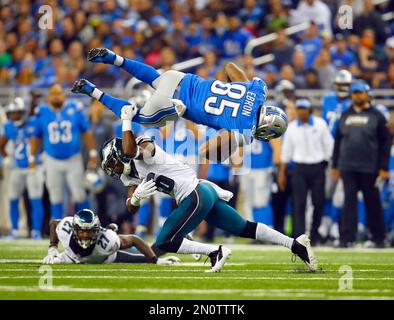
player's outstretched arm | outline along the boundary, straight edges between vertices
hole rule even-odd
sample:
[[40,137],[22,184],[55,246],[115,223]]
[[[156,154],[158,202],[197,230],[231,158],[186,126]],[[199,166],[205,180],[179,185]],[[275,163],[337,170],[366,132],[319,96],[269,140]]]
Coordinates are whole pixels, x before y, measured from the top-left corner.
[[230,80],[234,82],[234,81],[241,82],[249,82],[249,80],[245,72],[233,62],[230,62],[225,65],[225,71]]
[[154,89],[153,81],[159,77],[160,75],[157,70],[150,66],[143,63],[126,58],[116,54],[112,51],[106,48],[93,48],[88,54],[88,61],[95,63],[99,62],[107,64],[112,64],[120,67],[126,71],[131,75],[141,81],[152,86]]
[[153,262],[151,263],[155,263],[157,262],[157,258],[155,254],[152,250],[150,246],[142,239],[139,237],[135,235],[119,235],[120,241],[120,250],[124,250],[134,246],[143,254]]
[[56,231],[57,226],[61,220],[52,220],[50,224],[50,243],[47,256],[43,259],[43,263],[46,264],[51,264],[55,263],[55,259],[59,254],[58,250],[58,246],[59,240]]

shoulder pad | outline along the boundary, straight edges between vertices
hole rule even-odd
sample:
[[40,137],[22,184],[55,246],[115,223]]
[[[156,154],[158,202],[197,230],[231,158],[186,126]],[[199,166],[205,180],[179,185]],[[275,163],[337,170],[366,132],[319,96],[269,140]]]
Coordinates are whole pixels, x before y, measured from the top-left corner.
[[104,249],[101,245],[96,245],[97,249],[100,253],[104,253],[109,255],[119,250],[120,246],[120,239],[118,235],[112,230],[108,229],[103,229],[98,238],[98,242],[102,236],[105,236],[108,241]]
[[[72,236],[72,229],[73,217],[65,217],[67,218],[63,218],[58,224],[56,228],[56,232],[60,242],[62,243],[64,247],[68,247],[70,237]],[[71,230],[71,232],[67,232],[66,230]]]

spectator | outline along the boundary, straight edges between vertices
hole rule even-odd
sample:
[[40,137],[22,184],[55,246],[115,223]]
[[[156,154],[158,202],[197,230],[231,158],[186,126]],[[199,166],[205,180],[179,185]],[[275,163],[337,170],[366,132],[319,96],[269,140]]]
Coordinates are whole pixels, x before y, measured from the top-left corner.
[[383,59],[384,52],[381,47],[376,44],[375,39],[375,32],[371,29],[366,29],[362,31],[362,36],[360,40],[359,55],[360,66],[363,71],[373,71],[377,70],[380,60]]
[[304,89],[321,89],[322,87],[319,79],[318,72],[314,69],[313,68],[305,70],[305,87],[302,88]]
[[293,25],[305,22],[315,21],[320,29],[328,31],[330,33],[332,33],[332,27],[331,25],[332,21],[331,16],[331,12],[329,8],[323,1],[317,0],[303,0],[299,2],[297,9],[291,12],[291,24]]
[[280,70],[280,79],[283,80],[287,80],[294,83],[295,77],[294,71],[292,66],[288,64],[284,65],[283,65]]
[[275,86],[278,79],[278,70],[275,65],[271,64],[267,64],[269,65],[264,66],[263,70],[264,78],[263,80],[265,81],[269,89]]
[[281,3],[276,2],[271,4],[271,12],[266,18],[266,22],[267,28],[269,32],[276,32],[281,29],[287,27],[288,22],[288,18],[283,8]]
[[364,0],[364,7],[363,11],[354,21],[354,29],[355,33],[361,36],[364,30],[368,28],[373,30],[376,36],[378,44],[379,43],[383,44],[386,37],[386,27],[385,23],[382,18],[380,13],[375,10],[375,6],[373,0]]
[[323,89],[332,89],[334,80],[336,74],[336,70],[335,68],[331,63],[331,57],[329,51],[326,49],[322,49],[320,53],[315,62],[315,68],[318,73],[319,79],[319,81]]
[[362,191],[366,209],[368,226],[372,236],[373,245],[377,247],[384,247],[384,230],[382,210],[378,184],[388,178],[388,163],[390,155],[391,138],[386,119],[383,114],[371,105],[369,87],[365,82],[357,81],[351,85],[350,89],[352,102],[351,106],[342,113],[336,133],[332,168],[332,176],[335,181],[341,176],[344,184],[345,201],[340,226],[340,247],[352,247],[356,241],[357,225],[357,191]]
[[292,66],[294,69],[295,77],[295,81],[296,87],[303,88],[305,87],[305,63],[306,65],[305,59],[305,55],[303,51],[301,50],[295,50],[292,56]]
[[307,31],[303,36],[303,40],[301,41],[301,45],[306,57],[306,67],[309,68],[313,66],[315,61],[315,59],[319,54],[319,53],[322,48],[322,41],[320,37],[319,36],[319,30],[317,25],[313,22],[312,21]]
[[335,39],[336,39],[334,47],[331,47],[330,51],[332,62],[333,65],[339,70],[344,68],[348,69],[356,62],[356,58],[352,52],[348,49],[346,40],[342,33],[337,33]]
[[256,35],[257,31],[257,30],[263,19],[264,13],[265,13],[263,7],[257,4],[256,0],[244,0],[243,3],[243,8],[240,10],[239,15],[243,23],[245,23],[246,27],[252,34]]
[[386,79],[380,82],[382,83],[379,84],[379,88],[390,89],[394,88],[394,62],[392,63],[390,63],[387,68],[387,72]]
[[283,65],[288,63],[291,59],[292,55],[294,51],[294,44],[292,40],[288,37],[283,29],[281,29],[277,31],[277,39],[275,40],[272,52],[275,58],[274,63],[280,69]]
[[[286,187],[286,183],[291,183],[293,192],[294,210],[294,236],[298,236],[306,232],[305,217],[306,203],[308,191],[311,191],[312,200],[312,204],[314,208],[311,230],[311,242],[315,244],[319,241],[319,236],[318,231],[323,213],[325,193],[325,170],[327,163],[331,156],[334,142],[329,130],[324,120],[319,117],[312,115],[310,102],[305,99],[296,100],[297,116],[297,120],[292,121],[289,125],[283,139],[280,170],[279,177],[279,187],[283,192]],[[290,161],[294,162],[294,166],[291,181],[286,182],[286,169]]]

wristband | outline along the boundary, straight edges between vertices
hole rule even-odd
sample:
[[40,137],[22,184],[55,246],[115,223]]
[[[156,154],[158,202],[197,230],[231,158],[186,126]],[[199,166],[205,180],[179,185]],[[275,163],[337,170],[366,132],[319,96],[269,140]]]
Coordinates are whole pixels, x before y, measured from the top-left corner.
[[132,131],[132,124],[131,120],[123,120],[122,123],[122,132],[127,131]]
[[115,55],[114,65],[119,66],[121,66],[124,62],[124,58],[118,55]]
[[95,98],[96,100],[100,100],[101,96],[102,98],[103,93],[102,91],[96,88],[95,87],[91,94],[91,97]]

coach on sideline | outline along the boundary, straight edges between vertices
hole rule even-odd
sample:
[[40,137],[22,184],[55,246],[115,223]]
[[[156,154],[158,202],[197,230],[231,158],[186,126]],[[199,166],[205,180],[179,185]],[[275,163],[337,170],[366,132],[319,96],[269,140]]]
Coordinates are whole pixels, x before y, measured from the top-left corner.
[[367,223],[372,236],[373,246],[384,247],[384,227],[382,209],[378,186],[380,182],[388,178],[388,166],[391,144],[391,137],[384,115],[373,106],[370,101],[370,88],[364,81],[356,81],[350,87],[350,91],[352,102],[351,106],[342,114],[337,128],[333,155],[332,176],[335,180],[341,176],[343,180],[345,197],[344,208],[341,218],[340,229],[340,247],[352,247],[356,239],[357,227],[357,195],[358,189],[362,191],[366,207]]
[[296,101],[297,119],[291,122],[283,138],[281,161],[278,183],[281,190],[284,190],[286,185],[286,169],[289,162],[294,162],[294,167],[291,179],[291,185],[293,194],[294,208],[293,212],[294,222],[294,232],[293,236],[297,237],[305,232],[305,223],[307,196],[309,190],[311,191],[314,210],[310,236],[312,244],[316,244],[319,240],[318,229],[320,225],[324,207],[325,197],[325,168],[332,154],[334,141],[331,135],[326,123],[322,118],[312,115],[311,103],[306,99],[300,99]]

